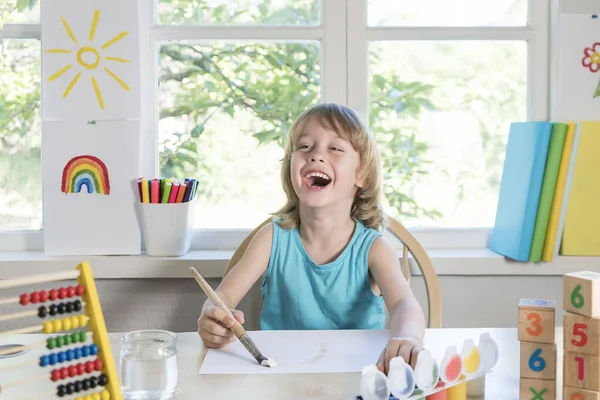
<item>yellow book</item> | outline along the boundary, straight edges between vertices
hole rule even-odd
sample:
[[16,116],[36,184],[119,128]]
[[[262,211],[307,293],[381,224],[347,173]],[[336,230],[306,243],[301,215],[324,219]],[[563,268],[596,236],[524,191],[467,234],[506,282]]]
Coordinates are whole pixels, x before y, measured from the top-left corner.
[[559,173],[553,198],[548,224],[546,236],[544,242],[542,257],[542,261],[552,261],[554,257],[554,252],[557,235],[559,228],[559,223],[567,178],[569,170],[569,166],[575,134],[576,123],[569,123],[568,126],[563,150],[559,169]]
[[586,256],[600,256],[600,235],[598,231],[600,224],[600,184],[598,184],[598,173],[600,169],[600,126],[600,122],[585,121],[581,123],[579,143],[575,164],[572,184],[569,195],[561,247],[561,255]]

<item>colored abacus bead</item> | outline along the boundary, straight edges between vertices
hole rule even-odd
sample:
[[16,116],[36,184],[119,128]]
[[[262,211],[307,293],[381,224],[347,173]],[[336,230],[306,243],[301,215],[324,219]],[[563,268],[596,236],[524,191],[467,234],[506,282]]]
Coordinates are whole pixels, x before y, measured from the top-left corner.
[[44,302],[48,301],[48,293],[44,290],[43,290],[39,292],[39,298],[40,302]]
[[[71,329],[73,324],[71,318],[64,318],[62,321],[63,325],[63,329],[65,330],[69,330]],[[67,339],[67,338],[64,339],[66,339],[65,342]],[[68,339],[69,341],[70,339],[70,338]]]
[[61,300],[62,299],[66,298],[67,293],[66,288],[63,287],[59,289],[58,296]]
[[46,347],[51,350],[56,347],[56,339],[52,337],[47,339],[47,345]]
[[57,311],[58,309],[58,314],[64,314],[65,310],[65,306],[64,303],[59,303],[58,306]]
[[32,292],[30,296],[30,299],[31,303],[35,304],[39,302],[39,293],[37,292]]
[[68,367],[69,376],[72,377],[77,376],[77,370],[76,366],[72,365]]
[[103,366],[103,364],[101,360],[100,359],[96,359],[94,362],[94,366],[96,371],[101,371]]
[[62,397],[65,396],[66,392],[66,388],[65,385],[59,385],[57,388],[57,395],[58,397]]
[[59,370],[53,370],[51,373],[51,380],[53,381],[57,381],[61,379],[61,375]]
[[86,372],[89,373],[93,372],[95,369],[94,363],[91,361],[87,361],[85,365]]
[[49,334],[53,333],[53,326],[52,321],[45,321],[43,324],[43,331],[45,334]]
[[47,315],[47,311],[45,306],[42,306],[38,308],[38,317],[41,318],[45,318]]
[[85,293],[85,289],[83,285],[77,285],[75,289],[75,293],[77,296],[81,296]]
[[99,350],[97,345],[96,344],[92,344],[91,346],[90,344],[90,354],[93,355],[97,355]]
[[79,341],[81,342],[85,342],[87,338],[87,335],[85,331],[80,331],[79,334]]
[[78,381],[74,382],[74,391],[77,393],[81,391],[82,389],[82,385],[81,381]]
[[68,286],[66,290],[67,292],[67,297],[70,297],[68,298],[74,297],[75,293],[75,288],[72,286]]
[[89,356],[91,352],[90,351],[90,346],[84,346],[81,348],[81,352],[83,357],[87,357]]
[[78,359],[82,357],[82,349],[80,348],[75,348],[74,351],[74,359]]
[[71,394],[73,394],[74,390],[74,384],[71,382],[66,385],[66,393],[70,395]]
[[101,374],[99,378],[99,383],[101,386],[105,386],[108,382],[108,379],[106,375],[105,374]]
[[58,291],[55,289],[51,289],[49,292],[49,299],[52,301],[57,300],[58,296]]
[[49,360],[50,365],[55,365],[58,361],[58,357],[55,353],[51,354],[50,353]]
[[63,328],[63,321],[59,319],[52,321],[53,325],[53,328],[55,332],[60,332]]
[[67,304],[66,302],[65,309],[67,313],[72,313],[74,309],[73,303],[72,302],[68,302]]
[[60,371],[60,375],[61,379],[67,379],[69,375],[68,370],[66,367],[64,367],[59,370]]
[[66,359],[66,353],[63,351],[62,351],[57,354],[58,358],[58,362],[60,363],[64,363]]
[[98,378],[96,377],[93,377],[89,378],[89,383],[91,388],[95,388],[98,384]]
[[74,358],[74,351],[70,349],[66,351],[66,360],[68,361],[72,361]]
[[46,355],[42,355],[44,356],[40,356],[39,361],[39,365],[40,367],[44,367],[48,365],[49,363],[49,357]]
[[73,302],[73,309],[76,311],[81,311],[82,307],[81,301],[77,300]]
[[63,336],[63,341],[65,345],[66,346],[71,344],[75,342],[72,339],[72,335],[68,334],[67,334]]
[[65,345],[65,340],[64,335],[63,335],[56,337],[57,347],[61,347]]
[[24,306],[28,305],[29,303],[29,295],[26,293],[20,295],[20,304]]
[[80,363],[76,365],[78,375],[81,375],[85,373],[85,365],[81,363]]
[[57,314],[57,305],[53,304],[49,306],[49,313],[52,317],[53,316]]
[[110,392],[106,390],[103,390],[101,393],[101,400],[110,400]]
[[89,383],[88,379],[84,379],[83,381],[82,379],[82,389],[85,391],[89,389]]

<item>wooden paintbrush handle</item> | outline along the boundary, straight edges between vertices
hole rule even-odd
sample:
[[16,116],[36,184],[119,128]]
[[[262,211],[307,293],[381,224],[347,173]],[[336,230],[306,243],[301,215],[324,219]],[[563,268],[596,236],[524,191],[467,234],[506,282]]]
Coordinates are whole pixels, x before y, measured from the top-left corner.
[[197,282],[204,292],[214,305],[224,311],[228,316],[234,320],[234,325],[230,328],[238,338],[246,333],[246,332],[242,325],[235,318],[233,314],[226,304],[222,301],[218,295],[210,286],[195,268],[190,266],[189,269]]

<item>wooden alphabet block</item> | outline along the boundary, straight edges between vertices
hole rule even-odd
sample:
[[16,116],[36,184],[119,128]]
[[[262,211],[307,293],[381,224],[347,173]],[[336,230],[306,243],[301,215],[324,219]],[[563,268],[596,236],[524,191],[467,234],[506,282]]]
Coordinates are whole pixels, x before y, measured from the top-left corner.
[[591,318],[576,314],[565,312],[563,318],[564,347],[565,351],[569,351],[590,354],[600,354],[600,319],[596,318]]
[[586,389],[594,391],[600,391],[600,356],[575,352],[565,351],[563,358],[564,368],[563,385],[571,387]]
[[563,400],[600,400],[600,392],[590,391],[590,390],[568,387],[563,385]]
[[538,379],[520,378],[520,393],[519,400],[556,400],[556,380],[544,380]]
[[579,271],[581,272],[568,273],[563,276],[563,310],[577,314],[595,318],[600,318],[600,273],[589,271]]
[[529,342],[520,342],[520,378],[526,378],[552,380],[556,379],[557,356],[556,349],[556,344],[552,344]]
[[555,314],[556,302],[552,300],[521,299],[519,305],[518,336],[518,341],[523,341],[545,343],[555,343]]

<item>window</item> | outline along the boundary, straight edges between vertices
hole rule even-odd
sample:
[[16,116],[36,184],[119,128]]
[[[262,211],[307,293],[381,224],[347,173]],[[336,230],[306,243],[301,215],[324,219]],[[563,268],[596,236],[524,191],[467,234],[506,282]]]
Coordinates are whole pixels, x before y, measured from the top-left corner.
[[[279,179],[283,139],[295,117],[308,106],[323,101],[340,102],[354,108],[365,117],[381,148],[385,172],[386,210],[412,229],[426,247],[471,247],[483,244],[494,219],[508,127],[511,121],[548,118],[549,33],[550,13],[547,0],[501,0],[490,3],[473,0],[394,2],[383,0],[155,0],[141,3],[142,39],[142,174],[181,177],[193,176],[199,179],[195,248],[233,248],[246,233],[283,204]],[[3,87],[0,113],[0,231],[41,229],[41,198],[39,96],[39,2],[18,11],[13,0],[0,0],[2,63],[0,78]],[[10,117],[15,111],[21,118]]]

